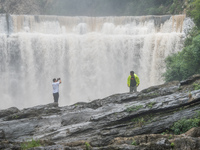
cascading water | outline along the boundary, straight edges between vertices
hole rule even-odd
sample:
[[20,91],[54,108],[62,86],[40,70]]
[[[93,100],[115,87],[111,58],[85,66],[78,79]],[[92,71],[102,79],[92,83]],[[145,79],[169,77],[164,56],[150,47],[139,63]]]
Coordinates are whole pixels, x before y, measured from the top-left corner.
[[135,17],[67,17],[45,16],[36,16],[0,15],[0,77],[1,81],[0,94],[0,109],[14,106],[21,108],[53,102],[52,89],[51,83],[53,78],[61,77],[62,81],[60,87],[60,94],[59,105],[68,105],[80,101],[87,101],[105,97],[117,93],[129,92],[129,90],[126,84],[129,73],[132,69],[139,77],[141,82],[139,90],[155,85],[163,83],[162,74],[165,70],[164,59],[170,54],[181,50],[186,33],[193,25],[191,20],[183,15],[173,16],[157,16]]

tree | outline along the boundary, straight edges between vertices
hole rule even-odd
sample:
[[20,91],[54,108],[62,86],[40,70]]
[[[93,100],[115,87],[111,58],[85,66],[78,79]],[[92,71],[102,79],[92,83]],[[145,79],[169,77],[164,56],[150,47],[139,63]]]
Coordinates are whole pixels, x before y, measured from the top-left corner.
[[192,3],[193,9],[191,11],[191,17],[193,18],[196,25],[200,30],[200,0],[196,0]]
[[192,38],[192,42],[189,42],[189,45],[188,45],[180,52],[176,54],[170,55],[172,56],[167,57],[166,62],[166,71],[163,75],[165,79],[165,81],[182,80],[183,80],[194,74],[199,74],[200,72],[200,34],[198,34],[198,35]]
[[[133,16],[150,15],[159,15],[166,14],[169,8],[175,0],[40,0],[42,5],[44,2],[45,6],[44,14],[68,16],[125,16],[129,15]],[[179,6],[178,3],[177,6]]]
[[200,0],[194,0],[194,2],[192,4],[193,7],[191,11],[190,12],[190,16],[193,18],[196,25],[197,26],[192,29],[184,43],[184,49],[180,52],[176,54],[174,54],[170,56],[165,60],[166,64],[166,71],[163,75],[165,79],[165,81],[180,80],[186,79],[187,78],[192,75],[200,73],[200,27],[200,12],[199,14],[200,6]]

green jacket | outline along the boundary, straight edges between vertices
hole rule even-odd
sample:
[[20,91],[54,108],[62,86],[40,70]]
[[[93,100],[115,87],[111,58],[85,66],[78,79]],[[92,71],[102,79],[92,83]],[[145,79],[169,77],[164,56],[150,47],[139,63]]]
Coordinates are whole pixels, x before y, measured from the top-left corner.
[[[134,75],[136,81],[136,85],[137,87],[140,83],[139,77],[135,74]],[[130,86],[131,80],[131,76],[130,74],[127,80],[127,84],[129,88]]]

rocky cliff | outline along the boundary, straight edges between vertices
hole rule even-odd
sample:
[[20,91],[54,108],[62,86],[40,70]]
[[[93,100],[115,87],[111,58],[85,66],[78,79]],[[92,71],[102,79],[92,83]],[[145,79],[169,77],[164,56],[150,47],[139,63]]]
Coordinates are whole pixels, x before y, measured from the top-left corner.
[[178,135],[173,134],[171,126],[179,120],[184,118],[186,119],[196,117],[200,107],[200,90],[196,89],[195,86],[200,84],[200,75],[195,75],[187,80],[180,82],[173,82],[149,88],[137,93],[128,93],[112,95],[104,99],[95,100],[89,103],[78,103],[70,106],[62,107],[58,107],[57,104],[51,104],[20,110],[14,107],[4,110],[0,110],[0,149],[21,149],[21,144],[29,140],[39,140],[42,146],[34,149],[47,149],[45,150],[52,149],[79,150],[85,149],[100,150],[167,150],[173,149],[182,150],[186,149],[195,150],[199,149],[200,145],[200,128],[194,128],[184,134]]

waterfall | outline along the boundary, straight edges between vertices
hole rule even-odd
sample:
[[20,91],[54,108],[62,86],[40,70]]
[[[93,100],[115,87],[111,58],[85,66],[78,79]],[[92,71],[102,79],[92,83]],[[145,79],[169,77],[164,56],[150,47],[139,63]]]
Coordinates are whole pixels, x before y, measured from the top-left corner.
[[0,103],[0,109],[2,109],[14,106],[20,108],[29,107],[53,102],[51,79],[60,77],[62,80],[60,87],[60,95],[59,102],[60,106],[72,104],[80,101],[84,102],[105,97],[112,94],[128,92],[127,79],[131,70],[134,70],[140,79],[139,91],[150,86],[157,85],[163,83],[162,74],[165,70],[164,60],[168,55],[182,50],[184,40],[188,31],[193,25],[191,19],[185,17],[185,15],[169,16],[117,17],[69,17],[47,16],[8,15],[7,15],[2,14],[0,17],[0,75],[1,82],[0,93],[1,98]]

